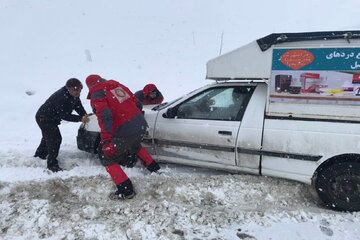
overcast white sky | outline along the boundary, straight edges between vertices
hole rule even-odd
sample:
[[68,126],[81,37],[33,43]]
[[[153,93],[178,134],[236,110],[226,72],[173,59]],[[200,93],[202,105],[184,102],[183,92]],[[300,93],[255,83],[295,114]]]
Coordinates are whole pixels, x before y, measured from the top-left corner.
[[287,32],[359,29],[358,12],[360,2],[355,0],[299,1],[278,0],[274,1],[244,1],[232,0],[222,1],[208,0],[186,1],[161,0],[145,1],[122,1],[110,0],[103,3],[94,0],[84,1],[58,0],[54,1],[40,0],[27,1],[11,0],[2,0],[0,4],[0,27],[1,31],[0,48],[1,83],[10,80],[19,82],[18,87],[22,89],[46,84],[50,81],[62,85],[65,80],[71,77],[77,77],[83,80],[90,73],[98,73],[107,78],[114,78],[129,86],[134,91],[148,82],[153,82],[163,89],[168,88],[164,95],[166,99],[173,98],[169,83],[177,88],[176,95],[187,92],[198,86],[205,85],[205,62],[219,55],[222,35],[223,34],[222,54],[249,42],[275,32]]

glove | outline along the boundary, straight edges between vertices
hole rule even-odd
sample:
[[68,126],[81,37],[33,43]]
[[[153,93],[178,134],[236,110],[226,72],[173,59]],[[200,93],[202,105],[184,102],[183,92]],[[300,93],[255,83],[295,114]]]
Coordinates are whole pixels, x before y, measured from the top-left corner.
[[114,144],[110,142],[105,142],[107,143],[104,143],[102,147],[102,151],[105,157],[109,158],[115,155],[116,153],[117,152]]

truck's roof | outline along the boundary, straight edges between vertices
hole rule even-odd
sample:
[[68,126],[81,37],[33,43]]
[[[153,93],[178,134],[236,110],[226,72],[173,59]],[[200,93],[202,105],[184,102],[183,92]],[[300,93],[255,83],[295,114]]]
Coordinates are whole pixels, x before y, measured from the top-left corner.
[[272,53],[269,49],[281,47],[288,48],[308,48],[317,47],[321,48],[330,47],[360,47],[360,31],[328,31],[324,32],[313,32],[291,33],[274,33],[259,39],[235,50],[215,58],[207,62],[207,67],[206,78],[209,79],[219,80],[242,79],[269,79],[271,71],[272,57]]
[[333,31],[311,32],[289,33],[274,33],[264,37],[256,40],[259,46],[262,51],[266,51],[268,49],[272,46],[276,44],[287,42],[294,42],[309,41],[324,40],[345,39],[349,41],[352,39],[360,39],[360,31],[355,31],[349,30],[351,31]]

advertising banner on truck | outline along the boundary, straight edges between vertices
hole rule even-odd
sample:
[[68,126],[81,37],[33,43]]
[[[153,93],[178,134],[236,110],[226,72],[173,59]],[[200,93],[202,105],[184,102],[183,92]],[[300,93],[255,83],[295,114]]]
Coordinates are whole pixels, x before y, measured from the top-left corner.
[[272,68],[270,83],[270,102],[297,103],[323,104],[360,105],[360,48],[306,48],[302,49],[273,49]]

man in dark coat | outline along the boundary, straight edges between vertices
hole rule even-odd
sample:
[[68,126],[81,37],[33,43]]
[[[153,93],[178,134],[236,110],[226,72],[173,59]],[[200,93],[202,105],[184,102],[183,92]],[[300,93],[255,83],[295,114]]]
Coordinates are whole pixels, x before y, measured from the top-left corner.
[[163,99],[164,99],[162,94],[161,93],[157,88],[155,84],[147,84],[143,89],[136,92],[135,95],[142,104],[143,105],[147,105],[158,104],[162,103]]
[[130,90],[125,86],[114,80],[106,80],[94,74],[87,77],[86,82],[89,89],[89,93],[88,97],[91,101],[91,105],[97,117],[101,132],[101,146],[99,155],[101,162],[105,167],[117,187],[117,191],[111,195],[112,198],[121,199],[128,199],[134,197],[135,193],[131,181],[122,169],[119,164],[122,161],[130,154],[136,154],[145,165],[150,172],[156,172],[161,168],[153,159],[144,147],[140,146],[142,138],[146,132],[147,124],[138,104],[138,100]]
[[[47,167],[50,171],[55,172],[62,171],[58,164],[57,158],[62,140],[62,137],[58,126],[62,120],[73,122],[81,122],[85,123],[89,121],[87,114],[79,98],[82,88],[81,82],[75,78],[71,78],[66,83],[66,85],[51,95],[39,109],[36,114],[36,121],[40,128],[42,133],[42,139],[35,153],[34,157],[38,157],[42,159],[47,159]],[[74,109],[79,115],[72,114]]]

